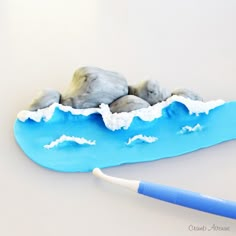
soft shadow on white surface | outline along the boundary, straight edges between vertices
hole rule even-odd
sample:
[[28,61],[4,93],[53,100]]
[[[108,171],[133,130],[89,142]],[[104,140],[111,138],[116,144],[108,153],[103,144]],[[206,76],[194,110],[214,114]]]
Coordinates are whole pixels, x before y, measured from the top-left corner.
[[[70,81],[75,68],[85,65],[92,65],[124,73],[130,84],[149,77],[159,80],[161,85],[170,89],[177,87],[186,87],[194,90],[207,99],[221,98],[227,100],[235,100],[236,54],[235,1],[137,1],[92,1],[27,1],[3,0],[0,4],[0,65],[1,71],[0,84],[2,109],[0,127],[1,131],[0,180],[1,191],[0,210],[0,234],[5,236],[22,235],[124,235],[236,235],[235,221],[175,206],[144,197],[108,184],[96,179],[90,173],[84,174],[77,173],[73,174],[57,173],[41,168],[27,159],[15,142],[13,135],[13,125],[17,112],[26,107],[38,89],[49,87],[63,91]],[[129,165],[103,170],[111,175],[133,179],[142,179],[183,188],[236,201],[235,178],[235,140],[202,150],[179,157],[153,162]],[[230,231],[222,232],[209,231],[205,232],[190,231],[189,226],[205,226],[209,228],[214,224],[218,226],[229,227]]]

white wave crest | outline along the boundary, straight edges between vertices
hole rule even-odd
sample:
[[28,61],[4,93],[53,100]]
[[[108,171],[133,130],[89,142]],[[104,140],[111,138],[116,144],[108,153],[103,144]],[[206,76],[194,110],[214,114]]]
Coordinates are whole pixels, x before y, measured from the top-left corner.
[[127,145],[129,145],[137,140],[141,140],[148,143],[152,143],[157,141],[158,139],[157,137],[151,136],[140,135],[142,134],[138,135],[137,135],[131,138],[130,137],[127,143]]
[[81,145],[87,144],[90,145],[95,145],[96,143],[96,141],[91,141],[84,138],[82,138],[71,136],[62,135],[62,136],[54,141],[53,140],[50,144],[44,145],[44,148],[49,149],[56,147],[59,144],[65,142],[74,142]]
[[105,124],[108,129],[114,130],[118,130],[122,128],[127,129],[130,125],[134,117],[138,117],[144,121],[151,121],[162,116],[162,110],[174,102],[179,102],[185,105],[189,111],[189,115],[195,113],[195,114],[204,113],[208,114],[209,111],[226,103],[222,100],[217,100],[205,102],[193,100],[180,96],[175,95],[164,101],[156,104],[147,108],[143,108],[138,110],[130,111],[132,112],[111,113],[109,106],[106,104],[101,104],[99,108],[77,109],[59,104],[55,103],[49,107],[35,111],[30,111],[24,110],[18,113],[17,118],[23,122],[29,119],[39,122],[42,120],[47,121],[51,119],[53,115],[56,108],[60,110],[65,112],[69,112],[74,115],[82,115],[87,116],[91,114],[97,113],[101,114]]
[[182,128],[179,133],[182,134],[189,133],[202,130],[202,126],[199,124],[196,125],[192,127],[190,126],[186,126],[182,127]]

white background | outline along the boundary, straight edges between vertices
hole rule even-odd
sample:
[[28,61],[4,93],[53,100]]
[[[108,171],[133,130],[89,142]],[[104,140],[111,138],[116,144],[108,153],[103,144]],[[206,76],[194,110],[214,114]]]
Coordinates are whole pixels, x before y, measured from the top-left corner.
[[[66,1],[0,0],[0,69],[1,111],[0,128],[1,132],[0,179],[0,235],[6,236],[25,235],[23,236],[62,235],[173,235],[236,235],[235,221],[224,218],[176,206],[138,195],[96,179],[89,173],[76,173],[70,174],[53,172],[36,165],[25,156],[15,142],[13,134],[13,126],[16,114],[27,106],[38,90],[49,87],[64,91],[67,87],[76,68],[86,65],[95,66],[119,72],[125,75],[130,84],[149,78],[157,79],[162,86],[171,90],[177,87],[186,87],[199,93],[207,100],[221,98],[227,101],[236,99],[235,89],[236,79],[236,1],[232,0],[191,0],[141,1],[129,0],[112,1],[106,0]],[[153,162],[128,165],[105,169],[106,173],[121,177],[151,181],[183,188],[227,199],[236,200],[235,180],[236,176],[236,155],[235,140],[179,157]],[[221,227],[229,227],[231,231],[225,232],[206,231],[202,232],[190,231],[189,226],[210,228],[214,225]]]

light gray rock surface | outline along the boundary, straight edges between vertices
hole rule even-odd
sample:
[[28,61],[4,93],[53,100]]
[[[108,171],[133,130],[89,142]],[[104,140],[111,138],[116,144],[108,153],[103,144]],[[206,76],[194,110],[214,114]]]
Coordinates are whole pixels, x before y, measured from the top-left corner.
[[112,113],[128,112],[139,109],[144,108],[146,108],[150,106],[150,104],[141,98],[138,97],[133,95],[127,95],[118,99],[111,104],[110,105],[110,109]]
[[177,95],[192,99],[193,100],[198,100],[203,101],[203,98],[201,97],[196,93],[188,89],[184,88],[179,88],[181,89],[177,89],[172,92],[171,95]]
[[51,89],[42,90],[29,106],[29,110],[34,111],[47,107],[54,103],[58,103],[80,109],[97,107],[103,103],[110,105],[110,108],[113,113],[118,112],[127,112],[147,107],[166,100],[169,96],[177,95],[189,98],[193,100],[203,100],[198,94],[188,89],[183,88],[175,90],[171,93],[164,89],[160,88],[158,81],[154,80],[147,80],[133,86],[128,86],[126,79],[121,74],[94,67],[82,67],[75,72],[70,85],[67,91],[61,95],[58,91]]
[[171,94],[166,90],[160,88],[159,83],[155,80],[147,80],[133,86],[129,86],[129,94],[137,96],[145,100],[150,104],[153,105],[159,102],[166,100]]
[[79,69],[74,73],[73,79],[68,90],[62,95],[61,103],[64,105],[70,106],[74,108],[87,108],[98,107],[101,103],[110,104],[115,100],[119,98],[128,94],[128,85],[126,79],[121,75],[115,72],[113,72],[94,67],[83,67]]
[[60,101],[61,94],[57,91],[52,89],[45,89],[41,91],[40,91],[38,95],[36,96],[32,102],[29,107],[29,110],[34,111],[38,110],[39,109],[45,108],[53,104],[54,103],[59,103]]

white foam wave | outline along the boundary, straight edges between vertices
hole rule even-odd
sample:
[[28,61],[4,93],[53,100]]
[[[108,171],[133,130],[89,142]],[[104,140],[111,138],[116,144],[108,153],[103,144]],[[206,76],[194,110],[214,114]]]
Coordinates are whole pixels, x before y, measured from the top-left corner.
[[65,142],[74,142],[81,145],[87,144],[90,145],[95,145],[96,143],[96,141],[91,141],[84,138],[82,138],[71,136],[62,135],[62,136],[54,141],[53,140],[50,144],[44,145],[44,148],[49,149],[56,147],[57,145],[62,143]]
[[59,104],[55,103],[49,107],[35,111],[27,111],[25,110],[18,113],[17,118],[23,122],[29,119],[39,122],[42,120],[47,121],[51,119],[53,115],[56,108],[62,111],[71,113],[74,115],[82,115],[87,116],[91,114],[97,113],[101,114],[104,121],[106,127],[114,131],[122,128],[127,129],[130,125],[134,117],[138,117],[144,121],[151,121],[162,116],[162,110],[169,105],[174,102],[179,102],[185,105],[188,109],[190,114],[196,113],[194,114],[204,113],[208,114],[209,111],[226,103],[222,100],[217,100],[205,102],[192,100],[184,97],[175,95],[164,101],[156,104],[147,108],[136,110],[129,112],[115,113],[111,113],[109,106],[105,104],[101,104],[99,108],[77,109]]
[[152,143],[157,141],[158,139],[157,137],[151,136],[140,135],[142,134],[138,135],[137,135],[131,138],[130,137],[127,143],[127,145],[129,145],[137,140],[140,140],[148,143]]
[[199,124],[196,125],[192,127],[190,126],[186,126],[182,127],[182,128],[179,133],[182,134],[189,133],[202,130],[202,126]]

